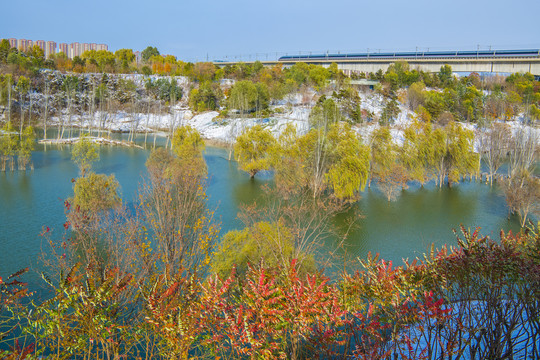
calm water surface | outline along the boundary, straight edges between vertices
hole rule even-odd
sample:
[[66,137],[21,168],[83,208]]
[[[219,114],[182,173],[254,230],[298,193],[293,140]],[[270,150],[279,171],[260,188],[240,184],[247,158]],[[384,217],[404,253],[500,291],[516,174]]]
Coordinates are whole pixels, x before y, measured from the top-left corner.
[[[437,247],[446,243],[455,244],[455,236],[451,230],[462,224],[466,227],[481,226],[483,234],[489,234],[497,238],[499,230],[520,229],[516,217],[507,218],[507,209],[502,194],[495,188],[472,182],[464,182],[450,189],[444,188],[440,190],[433,185],[425,187],[413,186],[403,192],[397,201],[390,203],[374,188],[365,191],[358,205],[359,211],[363,216],[351,233],[346,248],[351,257],[365,257],[368,252],[380,253],[381,257],[398,262],[403,258],[414,258],[421,255],[433,242]],[[58,237],[62,236],[65,218],[63,200],[72,194],[72,179],[78,176],[78,170],[70,159],[70,146],[40,146],[32,155],[35,171],[0,173],[0,276],[4,277],[26,266],[37,269],[39,255],[47,246],[40,234],[44,226],[49,226]],[[222,224],[222,234],[231,229],[243,226],[236,216],[240,205],[249,203],[261,193],[261,186],[271,182],[271,174],[264,174],[256,180],[250,180],[248,175],[237,170],[236,163],[227,161],[227,151],[215,148],[207,148],[205,156],[209,172],[208,190],[210,207],[216,209],[216,214]],[[101,147],[100,160],[93,168],[99,173],[115,174],[121,186],[122,198],[129,204],[136,196],[139,183],[146,174],[145,163],[150,151],[131,148],[113,147]],[[35,274],[29,276],[30,286],[38,279]]]

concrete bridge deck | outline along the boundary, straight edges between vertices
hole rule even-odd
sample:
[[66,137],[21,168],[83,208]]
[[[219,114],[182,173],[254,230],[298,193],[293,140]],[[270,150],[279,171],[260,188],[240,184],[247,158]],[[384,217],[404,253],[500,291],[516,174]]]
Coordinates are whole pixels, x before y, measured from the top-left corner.
[[[411,69],[415,69],[430,72],[438,72],[442,66],[446,64],[451,66],[454,72],[504,73],[528,72],[536,76],[540,76],[540,57],[483,57],[479,58],[473,57],[409,58],[389,57],[386,58],[352,59],[346,58],[342,58],[338,60],[332,59],[290,59],[274,61],[260,61],[265,66],[272,66],[278,64],[282,64],[285,66],[291,66],[298,62],[304,62],[310,64],[317,64],[325,66],[336,63],[340,69],[347,73],[356,72],[376,72],[380,70],[386,71],[391,64],[402,61],[406,61]],[[241,62],[214,62],[215,65],[222,66],[239,64]],[[242,63],[252,64],[254,61]]]

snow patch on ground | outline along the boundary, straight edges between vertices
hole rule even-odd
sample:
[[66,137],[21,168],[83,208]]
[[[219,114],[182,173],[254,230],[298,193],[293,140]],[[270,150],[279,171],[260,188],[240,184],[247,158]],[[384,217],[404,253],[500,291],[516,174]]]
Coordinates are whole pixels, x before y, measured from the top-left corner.
[[[74,127],[102,129],[106,131],[121,132],[161,132],[170,133],[180,126],[189,125],[198,130],[204,138],[228,142],[233,141],[245,129],[256,125],[260,125],[270,130],[275,137],[279,136],[288,124],[292,124],[297,130],[297,134],[305,134],[309,129],[309,115],[314,105],[315,92],[305,91],[301,93],[294,93],[289,95],[277,105],[270,106],[276,113],[269,117],[249,118],[235,117],[221,118],[219,112],[211,111],[195,114],[188,108],[178,105],[170,109],[169,113],[153,114],[120,112],[112,113],[96,112],[93,116],[89,114],[70,116]],[[369,143],[373,132],[380,126],[376,120],[380,117],[385,105],[384,97],[376,92],[366,93],[360,93],[361,99],[361,108],[371,114],[374,118],[354,127],[365,143]],[[398,104],[400,112],[389,130],[396,145],[402,145],[404,141],[404,130],[413,123],[416,114],[403,104]],[[516,120],[504,122],[511,128],[513,134],[523,128],[523,115]],[[51,125],[61,125],[62,122],[68,126],[69,115],[65,113],[51,119]],[[472,131],[476,134],[480,131],[477,124],[469,123],[458,123],[463,127]],[[525,131],[531,131],[531,135],[540,140],[540,129],[528,126]],[[479,149],[478,137],[475,141],[475,152]],[[143,81],[142,77],[134,76],[132,80],[137,81]]]
[[382,95],[377,93],[370,93],[366,95],[362,94],[359,94],[361,99],[361,108],[369,112],[378,117],[381,115],[384,107],[384,99]]
[[191,119],[184,123],[193,127],[199,131],[204,138],[219,140],[224,141],[229,141],[237,137],[245,129],[256,125],[260,125],[264,128],[269,129],[276,137],[280,135],[287,125],[291,124],[296,127],[298,133],[305,133],[308,128],[308,110],[293,111],[292,112],[278,115],[266,118],[230,118],[222,119],[218,118],[219,112],[209,112],[196,115]]
[[[308,130],[308,120],[311,107],[307,106],[294,106],[282,113],[265,118],[218,118],[220,112],[210,111],[194,115],[191,110],[179,107],[174,108],[172,113],[158,114],[130,113],[120,111],[114,114],[109,113],[97,112],[92,116],[88,114],[71,116],[71,122],[75,128],[94,128],[116,132],[130,132],[135,131],[139,132],[170,131],[180,126],[189,125],[198,130],[204,138],[224,141],[228,141],[235,138],[246,128],[259,125],[269,129],[275,136],[279,136],[288,124],[292,124],[301,135]],[[66,127],[69,126],[69,115],[65,114],[51,118],[50,125],[60,125],[64,123]]]

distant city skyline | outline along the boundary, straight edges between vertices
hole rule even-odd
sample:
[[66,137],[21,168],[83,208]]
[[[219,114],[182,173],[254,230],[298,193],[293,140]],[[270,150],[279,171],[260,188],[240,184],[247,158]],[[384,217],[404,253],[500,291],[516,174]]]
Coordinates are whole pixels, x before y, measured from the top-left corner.
[[392,0],[369,1],[357,0],[310,1],[276,0],[270,3],[261,3],[244,0],[214,1],[182,1],[164,0],[156,4],[134,0],[129,2],[97,0],[90,3],[61,0],[42,1],[28,0],[24,2],[7,2],[2,5],[3,13],[13,15],[4,17],[0,25],[0,38],[13,38],[62,40],[66,43],[107,43],[111,52],[125,47],[138,51],[154,45],[163,54],[170,54],[186,61],[253,59],[274,58],[279,55],[304,53],[387,51],[465,50],[488,49],[517,49],[540,48],[539,25],[530,14],[540,14],[540,0],[516,0],[512,2],[500,0],[455,1],[447,3],[430,0],[415,0],[407,2]]
[[82,43],[76,42],[68,44],[68,43],[57,43],[51,40],[36,40],[16,38],[8,38],[11,47],[23,51],[27,51],[34,46],[40,47],[44,52],[45,58],[49,58],[51,55],[62,52],[69,58],[72,59],[76,56],[80,56],[84,52],[90,50],[108,50],[108,45],[104,44],[90,43]]

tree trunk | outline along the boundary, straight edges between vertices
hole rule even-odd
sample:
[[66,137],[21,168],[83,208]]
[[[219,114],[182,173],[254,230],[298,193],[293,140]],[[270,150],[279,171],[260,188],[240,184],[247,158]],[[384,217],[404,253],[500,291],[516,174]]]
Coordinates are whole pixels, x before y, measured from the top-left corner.
[[32,99],[32,98],[29,94],[29,103],[30,101],[29,108],[29,125],[33,124],[32,123],[31,120],[32,122],[32,104],[33,106]]
[[524,228],[527,217],[527,216],[525,213],[522,217],[521,226],[521,228]]
[[24,113],[23,106],[22,95],[19,95],[20,102],[19,105],[20,112],[19,127],[19,138],[21,141],[22,137],[22,131],[24,120]]
[[150,108],[150,101],[148,101],[147,111],[146,118],[145,138],[144,142],[144,146],[146,149],[147,144],[148,126],[149,126]]
[[46,78],[45,81],[45,104],[43,121],[44,133],[44,139],[47,139],[47,120],[48,112],[49,92],[49,85],[48,78]]
[[70,128],[69,133],[69,137],[72,138],[73,129],[72,118],[72,101],[71,96],[70,94],[69,98],[68,115],[68,119]]
[[91,120],[90,127],[95,130],[96,126],[95,125],[95,80],[92,76],[92,91],[90,97],[91,97],[90,102],[90,112]]
[[11,87],[11,76],[9,76],[8,79],[8,122],[11,122]]

